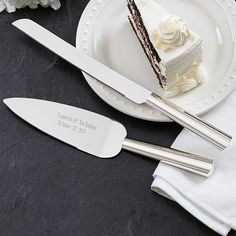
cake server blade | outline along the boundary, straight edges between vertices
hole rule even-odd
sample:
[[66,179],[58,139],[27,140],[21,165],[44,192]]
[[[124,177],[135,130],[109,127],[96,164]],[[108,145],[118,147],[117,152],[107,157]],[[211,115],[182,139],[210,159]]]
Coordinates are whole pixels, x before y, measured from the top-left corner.
[[4,102],[13,112],[24,120],[45,133],[83,151],[102,158],[115,156],[121,151],[122,145],[121,145],[126,136],[126,129],[121,124],[101,115],[71,106],[53,102],[42,100],[26,98],[9,98],[4,100]]
[[168,100],[161,97],[123,76],[82,52],[58,37],[41,26],[34,22],[28,19],[21,19],[13,22],[13,25],[41,44],[78,68],[112,88],[137,104],[145,103],[154,108],[159,110],[178,123],[206,140],[221,150],[225,149],[231,142],[232,137],[224,132],[209,124],[208,124],[199,118],[185,111]]
[[82,109],[58,103],[35,99],[23,98],[10,98],[3,101],[13,112],[32,125],[55,138],[56,138],[85,152],[101,158],[110,158],[115,156],[123,149],[130,151],[149,158],[162,161],[167,164],[189,171],[193,173],[207,177],[212,173],[214,167],[214,163],[213,159],[162,147],[155,145],[133,140],[126,138],[127,132],[124,126],[119,123],[101,115]]

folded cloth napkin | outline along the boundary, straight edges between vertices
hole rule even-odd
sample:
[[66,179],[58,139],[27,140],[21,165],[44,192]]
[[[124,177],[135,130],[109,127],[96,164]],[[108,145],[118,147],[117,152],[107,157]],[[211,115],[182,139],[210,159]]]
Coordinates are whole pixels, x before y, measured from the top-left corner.
[[236,230],[236,91],[234,91],[221,105],[203,117],[203,118],[230,134],[234,137],[231,146],[222,152],[216,149],[197,136],[184,129],[177,138],[172,147],[178,149],[215,158],[215,169],[213,174],[210,178],[206,179],[203,177],[195,175],[161,163],[159,165],[154,173],[154,181],[152,185],[152,190],[170,199],[175,201],[202,222],[215,231],[222,235],[227,235],[231,229]]

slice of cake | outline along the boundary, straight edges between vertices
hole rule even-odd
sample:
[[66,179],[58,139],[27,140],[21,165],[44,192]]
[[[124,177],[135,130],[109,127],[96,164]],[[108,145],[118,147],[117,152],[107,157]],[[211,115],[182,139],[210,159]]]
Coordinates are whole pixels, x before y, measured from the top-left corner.
[[165,96],[169,97],[186,92],[200,85],[205,80],[202,78],[203,73],[200,73],[203,69],[201,65],[202,59],[202,46],[201,48],[202,41],[198,34],[192,31],[184,21],[178,16],[171,14],[157,3],[155,0],[127,0],[128,6],[130,13],[129,20],[146,54],[157,77],[160,85],[164,90]]

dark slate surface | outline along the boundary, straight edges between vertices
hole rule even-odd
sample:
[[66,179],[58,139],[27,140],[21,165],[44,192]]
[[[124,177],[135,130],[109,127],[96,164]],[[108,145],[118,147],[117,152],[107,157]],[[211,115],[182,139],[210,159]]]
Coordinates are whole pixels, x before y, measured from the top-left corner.
[[[209,229],[176,204],[150,191],[152,180],[152,174],[156,167],[156,163],[125,152],[121,153],[117,158],[110,160],[102,160],[92,157],[51,138],[28,125],[8,110],[1,102],[0,105],[0,236],[65,235],[76,235],[87,236],[101,235],[105,236],[162,235],[216,235]],[[108,116],[121,122],[127,127],[130,137],[163,145],[170,146],[181,129],[177,124],[160,124],[141,121],[127,116],[111,108],[95,95],[83,78],[81,72],[42,47],[11,26],[11,22],[17,19],[25,17],[33,19],[70,43],[75,44],[76,29],[80,16],[88,1],[84,0],[75,1],[67,0],[62,3],[62,8],[58,11],[43,8],[33,11],[28,9],[20,10],[13,14],[0,13],[0,99],[17,96],[45,99],[68,104],[91,110]]]

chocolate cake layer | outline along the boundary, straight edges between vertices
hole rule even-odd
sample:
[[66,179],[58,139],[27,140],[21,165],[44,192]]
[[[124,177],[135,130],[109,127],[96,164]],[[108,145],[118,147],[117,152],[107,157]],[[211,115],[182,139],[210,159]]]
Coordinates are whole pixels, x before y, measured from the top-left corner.
[[133,29],[136,34],[143,49],[146,54],[153,69],[159,81],[160,86],[163,88],[166,86],[166,80],[165,76],[162,75],[159,64],[161,60],[150,39],[147,31],[145,27],[140,13],[134,1],[135,0],[127,0],[128,6],[131,16],[130,18],[129,16],[129,20]]

